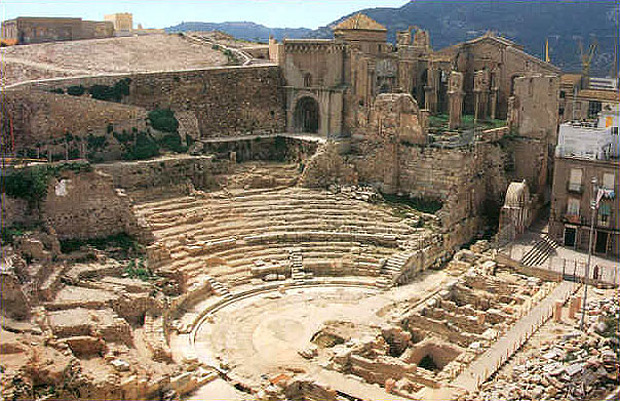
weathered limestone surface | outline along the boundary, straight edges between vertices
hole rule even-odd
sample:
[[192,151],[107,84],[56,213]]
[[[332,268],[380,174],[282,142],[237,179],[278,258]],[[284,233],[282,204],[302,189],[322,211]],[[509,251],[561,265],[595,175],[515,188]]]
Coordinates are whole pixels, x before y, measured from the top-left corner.
[[191,184],[198,189],[205,189],[213,185],[213,176],[227,172],[228,162],[216,162],[212,156],[186,156],[182,157],[163,157],[151,160],[128,162],[120,162],[96,165],[97,170],[104,172],[112,177],[114,187],[132,191],[149,189],[154,190],[158,187],[171,190],[175,186]]
[[59,238],[82,238],[103,237],[124,232],[137,235],[141,235],[135,216],[131,213],[129,198],[115,190],[111,176],[97,171],[76,174],[70,171],[65,171],[60,178],[55,178],[50,184],[47,197],[41,207],[42,216],[55,230]]
[[302,185],[311,188],[326,188],[330,185],[355,185],[357,182],[357,174],[351,165],[349,165],[343,157],[338,154],[338,150],[336,145],[332,143],[328,143],[318,150],[316,154],[309,159],[301,178]]

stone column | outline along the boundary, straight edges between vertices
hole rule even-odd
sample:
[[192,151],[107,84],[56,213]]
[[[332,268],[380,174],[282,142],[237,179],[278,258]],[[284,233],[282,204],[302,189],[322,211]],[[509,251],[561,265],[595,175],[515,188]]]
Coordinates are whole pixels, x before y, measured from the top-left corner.
[[448,93],[449,99],[449,129],[453,130],[457,128],[461,125],[461,119],[463,104],[464,92],[462,88],[463,86],[463,74],[456,71],[452,71],[449,78],[449,89]]
[[486,119],[487,117],[487,108],[489,100],[489,74],[487,70],[475,71],[474,78],[475,111],[474,116],[475,120]]
[[553,320],[558,323],[562,321],[562,309],[563,305],[561,301],[556,301],[555,305],[554,303],[553,316]]
[[438,94],[438,76],[440,72],[432,67],[432,63],[428,63],[430,64],[427,74],[427,84],[424,88],[425,92],[425,108],[433,114],[437,112]]
[[490,106],[490,110],[489,117],[492,119],[496,119],[497,114],[498,96],[499,92],[498,73],[495,68],[491,73],[491,83]]

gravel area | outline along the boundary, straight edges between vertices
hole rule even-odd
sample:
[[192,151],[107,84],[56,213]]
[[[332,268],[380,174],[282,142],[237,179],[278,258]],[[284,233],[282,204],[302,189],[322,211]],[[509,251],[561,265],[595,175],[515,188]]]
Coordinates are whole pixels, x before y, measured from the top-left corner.
[[0,57],[2,65],[0,76],[2,85],[9,85],[28,80],[81,75],[93,75],[113,73],[124,73],[194,69],[226,65],[227,57],[221,52],[203,44],[193,43],[177,35],[152,35],[146,36],[60,42],[31,45],[15,46],[0,49]]

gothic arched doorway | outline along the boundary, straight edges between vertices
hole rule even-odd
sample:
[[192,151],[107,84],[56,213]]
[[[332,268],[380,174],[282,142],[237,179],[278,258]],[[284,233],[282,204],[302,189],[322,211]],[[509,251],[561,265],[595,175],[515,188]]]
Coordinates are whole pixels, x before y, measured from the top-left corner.
[[307,96],[298,99],[294,112],[294,122],[295,132],[318,133],[319,129],[319,104],[314,98]]

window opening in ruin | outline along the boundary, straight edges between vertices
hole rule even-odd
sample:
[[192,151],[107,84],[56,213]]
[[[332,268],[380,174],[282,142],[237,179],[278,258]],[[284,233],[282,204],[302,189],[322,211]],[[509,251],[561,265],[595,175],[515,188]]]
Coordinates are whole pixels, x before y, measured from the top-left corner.
[[420,367],[433,372],[437,372],[441,370],[440,369],[439,367],[435,362],[430,354],[423,357],[418,364],[418,367]]
[[583,170],[581,169],[577,169],[573,168],[570,172],[569,186],[568,189],[569,191],[576,192],[580,193],[582,190],[582,180]]
[[294,114],[294,126],[296,132],[311,133],[318,133],[319,127],[319,106],[316,100],[311,97],[302,97],[297,103]]
[[427,85],[428,75],[428,70],[425,69],[420,76],[418,80],[417,85],[414,89],[412,95],[416,100],[420,108],[425,108],[425,86]]

